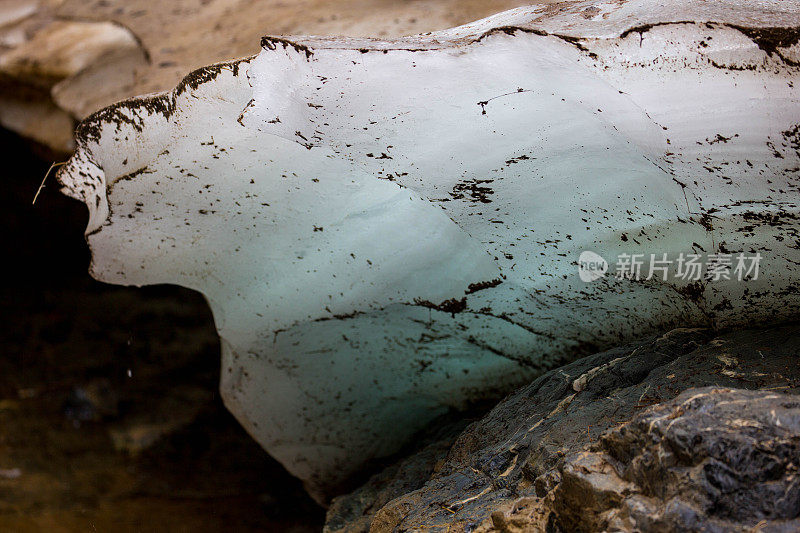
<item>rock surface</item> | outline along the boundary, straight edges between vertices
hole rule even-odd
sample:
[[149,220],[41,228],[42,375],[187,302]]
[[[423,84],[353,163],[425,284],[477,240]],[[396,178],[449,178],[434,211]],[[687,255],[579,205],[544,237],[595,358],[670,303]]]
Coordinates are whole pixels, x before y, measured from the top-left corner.
[[560,531],[748,531],[757,526],[763,531],[795,531],[800,525],[800,364],[800,326],[789,326],[763,330],[743,330],[715,336],[710,330],[674,330],[664,336],[591,356],[550,372],[505,399],[493,411],[463,432],[446,452],[440,443],[438,455],[429,449],[403,460],[354,493],[335,499],[328,513],[326,532],[453,531],[485,532]]
[[256,2],[237,0],[183,0],[176,2],[153,2],[149,0],[4,0],[0,6],[0,124],[47,147],[59,157],[74,150],[73,132],[74,122],[114,102],[138,95],[170,89],[188,72],[208,64],[254,54],[263,34],[298,34],[394,37],[453,27],[501,11],[526,4],[525,0],[418,0],[414,2],[367,2],[363,0],[301,0],[289,2],[270,0]]
[[[775,391],[754,391],[707,387],[689,389],[673,400],[656,406],[606,434],[587,451],[567,457],[560,469],[561,481],[552,492],[552,514],[547,521],[566,531],[628,530],[662,531],[721,530],[747,530],[751,529],[797,531],[800,527],[800,395],[785,395]],[[495,526],[506,522],[506,517],[493,520]]]

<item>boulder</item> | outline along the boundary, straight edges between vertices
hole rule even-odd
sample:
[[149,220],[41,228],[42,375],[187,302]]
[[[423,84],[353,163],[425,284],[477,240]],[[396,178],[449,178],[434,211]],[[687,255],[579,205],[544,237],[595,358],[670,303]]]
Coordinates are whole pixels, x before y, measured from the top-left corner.
[[663,336],[597,354],[550,372],[506,398],[482,419],[468,427],[448,450],[444,445],[433,458],[429,450],[407,457],[354,493],[334,499],[328,514],[326,529],[329,533],[416,531],[524,532],[531,531],[748,531],[757,526],[766,531],[795,531],[800,525],[800,368],[797,363],[800,327],[790,326],[763,330],[744,330],[719,334],[706,330],[676,329]]

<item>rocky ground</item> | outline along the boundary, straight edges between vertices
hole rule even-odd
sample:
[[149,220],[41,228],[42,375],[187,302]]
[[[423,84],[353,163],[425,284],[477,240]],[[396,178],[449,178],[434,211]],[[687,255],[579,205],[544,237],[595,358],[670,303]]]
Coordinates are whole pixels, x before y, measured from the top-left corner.
[[471,425],[454,440],[443,439],[373,478],[361,489],[335,500],[327,515],[326,532],[453,531],[483,532],[568,531],[797,531],[800,527],[800,352],[800,325],[725,332],[678,329],[664,335],[594,355],[552,371],[506,398],[481,420]]

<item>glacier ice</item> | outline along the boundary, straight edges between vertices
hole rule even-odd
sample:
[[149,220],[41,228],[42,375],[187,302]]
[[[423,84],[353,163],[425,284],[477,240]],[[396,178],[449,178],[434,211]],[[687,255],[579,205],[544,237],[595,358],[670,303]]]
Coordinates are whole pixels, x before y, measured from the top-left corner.
[[[372,459],[391,454],[438,415],[502,393],[578,355],[675,326],[728,326],[790,319],[800,310],[800,253],[798,199],[800,180],[800,4],[778,1],[660,2],[632,0],[625,2],[581,2],[520,8],[452,30],[393,40],[265,37],[258,55],[197,70],[171,92],[124,101],[99,112],[78,126],[78,150],[57,176],[66,193],[85,202],[91,213],[86,235],[93,254],[91,273],[104,282],[129,285],[172,283],[200,291],[209,301],[222,343],[222,394],[227,406],[257,441],[322,500]],[[590,284],[579,279],[576,263],[584,250],[613,262],[620,254],[761,253],[758,280],[680,281],[618,279],[610,272]]]

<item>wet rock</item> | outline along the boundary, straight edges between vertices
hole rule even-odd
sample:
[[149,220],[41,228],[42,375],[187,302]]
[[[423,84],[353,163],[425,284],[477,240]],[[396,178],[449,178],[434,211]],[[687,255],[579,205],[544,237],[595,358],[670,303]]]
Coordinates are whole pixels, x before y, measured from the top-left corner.
[[147,63],[146,53],[134,35],[127,29],[111,22],[87,22],[56,20],[37,29],[29,39],[17,44],[0,56],[0,122],[5,126],[33,139],[57,152],[69,152],[74,146],[71,132],[75,120],[84,118],[97,109],[116,101],[120,93],[131,90],[135,72]]
[[800,526],[800,395],[783,395],[776,391],[753,391],[708,387],[687,390],[675,399],[652,408],[605,435],[587,451],[567,457],[560,469],[562,481],[552,494],[552,521],[565,531],[593,531],[601,529],[680,531],[707,529],[725,531],[744,530],[758,526],[773,530],[797,530]]
[[[342,512],[361,491],[336,499],[328,514],[327,532],[426,530],[435,531],[744,531],[758,526],[767,531],[795,531],[800,525],[800,369],[797,364],[800,326],[788,326],[764,330],[746,330],[717,335],[704,329],[678,329],[660,337],[590,356],[549,373],[508,397],[484,418],[468,427],[447,452],[442,452],[431,476],[400,469],[407,492],[392,491],[398,480],[375,499],[392,500],[377,510],[360,500],[364,515],[342,521]],[[404,462],[429,461],[425,452]],[[575,392],[576,381],[584,387]]]
[[[0,66],[4,75],[32,86],[47,87],[58,81],[74,76],[99,63],[117,61],[128,52],[141,53],[141,47],[131,32],[120,26],[109,22],[102,23],[67,21],[55,21],[38,30],[31,39],[7,52],[0,59]],[[104,79],[103,84],[115,81],[112,79]]]
[[39,10],[39,0],[5,0],[0,7],[0,48],[12,48],[24,42],[26,38],[26,27],[22,24]]
[[423,434],[418,437],[422,450],[395,463],[374,475],[364,484],[346,497],[334,499],[329,508],[329,519],[325,527],[328,533],[343,532],[354,530],[368,530],[372,515],[397,496],[414,490],[440,466],[444,457],[458,435],[465,428],[466,422],[449,421],[442,420],[433,425],[436,430],[431,434]]

